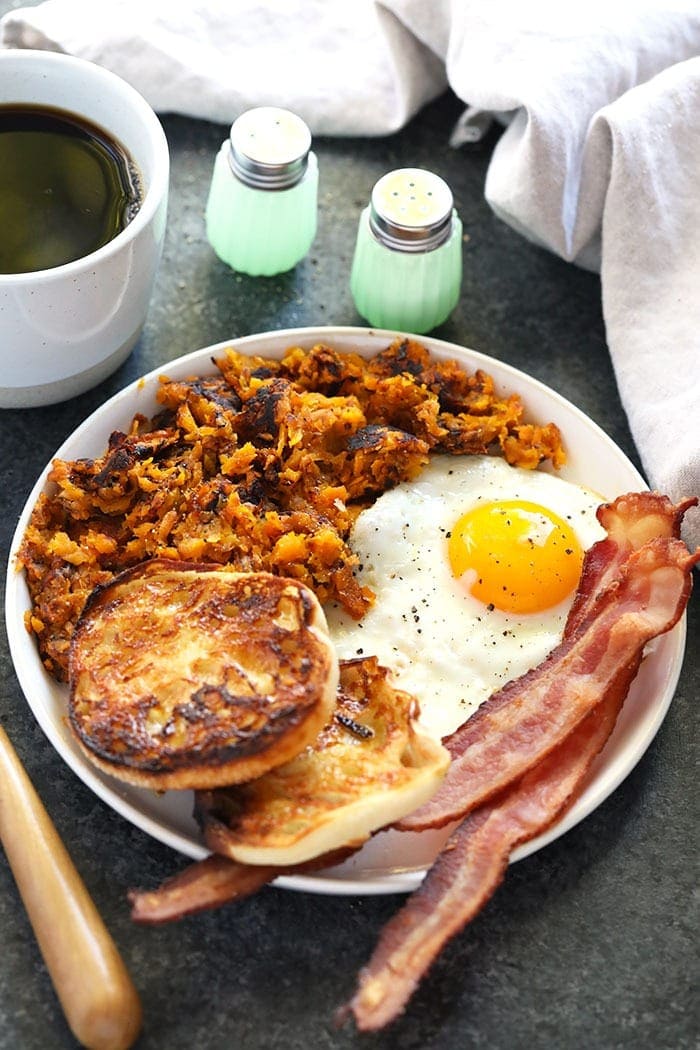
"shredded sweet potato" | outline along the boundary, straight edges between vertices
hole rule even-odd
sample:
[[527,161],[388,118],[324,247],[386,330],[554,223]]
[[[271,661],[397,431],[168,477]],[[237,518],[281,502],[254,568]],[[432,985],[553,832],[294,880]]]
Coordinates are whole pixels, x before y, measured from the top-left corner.
[[136,415],[126,433],[113,432],[106,452],[96,460],[54,461],[50,474],[52,492],[38,499],[18,559],[26,572],[33,604],[26,627],[36,635],[44,666],[59,680],[65,680],[70,636],[89,593],[120,571],[155,556],[232,565],[239,570],[265,570],[296,578],[312,587],[322,602],[335,599],[359,619],[374,599],[354,578],[355,558],[346,542],[356,513],[385,490],[418,474],[432,451],[453,454],[501,453],[510,463],[531,468],[548,458],[558,468],[565,460],[558,428],[525,423],[519,397],[497,398],[492,379],[481,370],[469,375],[455,361],[435,362],[420,343],[400,338],[370,360],[320,344],[308,351],[292,347],[280,361],[245,356],[229,348],[217,363],[219,374],[176,381],[164,378],[157,394],[163,410],[152,420]]

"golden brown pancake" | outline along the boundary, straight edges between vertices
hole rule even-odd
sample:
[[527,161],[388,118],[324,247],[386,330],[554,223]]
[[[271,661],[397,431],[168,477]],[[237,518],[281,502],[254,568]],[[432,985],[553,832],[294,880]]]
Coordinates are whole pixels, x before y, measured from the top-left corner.
[[313,592],[299,582],[265,573],[238,573],[213,565],[155,559],[128,570],[92,593],[78,622],[69,650],[70,722],[85,753],[101,769],[133,784],[161,789],[208,788],[252,779],[301,752],[327,723],[334,705],[338,676],[337,657],[328,636],[324,614]]
[[375,831],[417,808],[436,791],[449,765],[449,754],[443,746],[414,728],[419,706],[414,697],[391,686],[390,673],[373,657],[341,662],[338,701],[332,719],[310,746],[289,762],[248,783],[196,794],[196,809],[209,849],[246,864],[287,866],[300,864],[343,847],[358,847]]

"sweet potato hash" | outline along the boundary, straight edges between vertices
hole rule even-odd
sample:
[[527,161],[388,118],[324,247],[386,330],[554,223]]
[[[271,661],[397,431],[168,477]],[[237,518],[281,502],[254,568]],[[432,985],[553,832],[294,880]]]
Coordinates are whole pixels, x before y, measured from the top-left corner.
[[497,397],[491,377],[479,370],[470,375],[455,361],[436,361],[415,340],[400,339],[370,359],[320,344],[308,351],[291,347],[280,361],[246,356],[229,347],[217,362],[217,374],[178,381],[163,378],[156,396],[163,409],[151,420],[137,414],[126,432],[115,431],[100,458],[53,462],[49,477],[51,491],[38,500],[19,553],[19,565],[25,569],[32,601],[26,625],[36,636],[44,665],[57,680],[66,681],[68,650],[73,629],[90,592],[120,571],[154,557],[218,563],[240,571],[265,570],[308,583],[322,602],[337,600],[358,620],[372,603],[374,596],[354,579],[355,558],[346,542],[356,513],[387,489],[418,474],[432,452],[456,454],[500,453],[511,464],[532,469],[546,459],[558,468],[565,458],[557,426],[525,423],[519,396]]

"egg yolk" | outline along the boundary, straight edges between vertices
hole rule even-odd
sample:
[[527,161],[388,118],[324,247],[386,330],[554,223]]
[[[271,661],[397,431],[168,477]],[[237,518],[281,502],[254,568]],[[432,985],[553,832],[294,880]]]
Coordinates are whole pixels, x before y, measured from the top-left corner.
[[520,499],[479,504],[459,518],[450,533],[448,550],[450,565],[454,576],[459,578],[471,570],[469,579],[476,574],[469,593],[485,604],[510,613],[536,613],[557,605],[573,591],[579,581],[583,559],[583,550],[571,526],[556,514],[540,505]]

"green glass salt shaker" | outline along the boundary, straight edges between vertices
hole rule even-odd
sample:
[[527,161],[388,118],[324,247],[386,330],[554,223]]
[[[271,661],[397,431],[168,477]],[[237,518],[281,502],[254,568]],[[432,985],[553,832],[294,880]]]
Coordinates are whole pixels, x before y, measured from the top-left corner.
[[317,216],[318,166],[316,156],[311,150],[311,134],[305,122],[293,112],[275,107],[259,107],[245,112],[232,124],[229,139],[223,143],[216,158],[206,209],[206,229],[209,242],[218,256],[236,271],[255,276],[272,275],[290,270],[307,254],[315,237]]
[[360,217],[351,275],[351,290],[358,312],[373,326],[423,334],[443,322],[459,300],[462,272],[462,223],[454,208],[452,193],[443,179],[425,169],[405,168],[388,172],[374,186],[369,204]]

